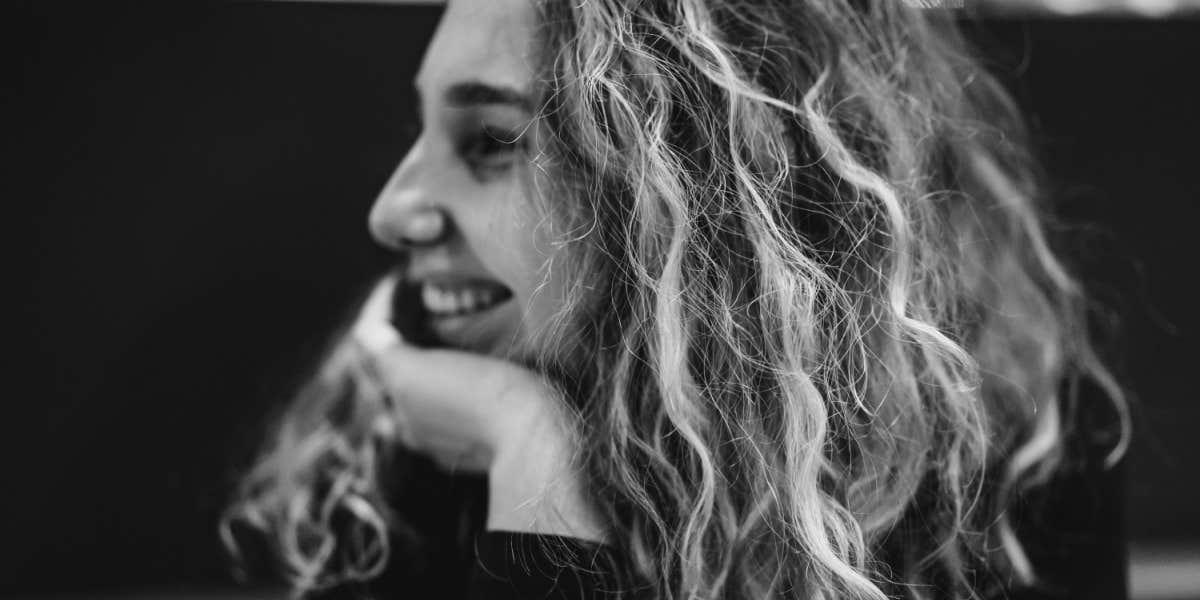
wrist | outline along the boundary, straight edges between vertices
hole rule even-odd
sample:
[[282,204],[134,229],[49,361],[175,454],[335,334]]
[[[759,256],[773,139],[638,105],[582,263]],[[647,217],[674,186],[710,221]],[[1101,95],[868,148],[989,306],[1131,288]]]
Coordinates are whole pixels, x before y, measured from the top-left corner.
[[489,491],[486,529],[566,536],[600,542],[604,541],[603,529],[594,509],[586,498],[583,473],[574,465],[574,445],[568,431],[562,427],[553,427],[541,422],[539,427],[525,428],[521,435],[514,435],[495,447],[488,471]]

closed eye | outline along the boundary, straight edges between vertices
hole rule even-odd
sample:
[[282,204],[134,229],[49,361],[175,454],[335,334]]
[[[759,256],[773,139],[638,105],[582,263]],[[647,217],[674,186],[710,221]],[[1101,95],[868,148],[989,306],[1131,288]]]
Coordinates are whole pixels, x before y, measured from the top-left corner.
[[524,138],[519,131],[511,131],[487,127],[483,127],[463,137],[458,147],[458,152],[463,161],[477,174],[483,176],[499,174],[511,168],[524,145]]

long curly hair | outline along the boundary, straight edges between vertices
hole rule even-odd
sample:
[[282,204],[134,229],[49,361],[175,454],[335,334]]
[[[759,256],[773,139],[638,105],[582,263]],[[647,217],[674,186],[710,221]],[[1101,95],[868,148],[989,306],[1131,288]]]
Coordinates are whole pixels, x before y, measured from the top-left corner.
[[[541,141],[529,154],[531,199],[555,230],[558,250],[544,268],[566,275],[566,298],[554,320],[538,331],[531,362],[560,389],[583,441],[577,461],[632,581],[657,598],[805,599],[974,597],[986,591],[975,573],[981,568],[1033,582],[1035,571],[1005,515],[1018,491],[1050,478],[1062,461],[1071,380],[1091,379],[1125,416],[1123,392],[1088,342],[1085,294],[1046,239],[1047,216],[1021,118],[1009,96],[973,57],[951,16],[893,0],[543,0],[537,3]],[[376,462],[392,446],[387,399],[349,343],[343,343],[282,418],[275,438],[245,480],[225,523],[244,521],[270,533],[299,590],[375,576],[386,562],[389,516]],[[1122,454],[1125,423],[1110,460]]]

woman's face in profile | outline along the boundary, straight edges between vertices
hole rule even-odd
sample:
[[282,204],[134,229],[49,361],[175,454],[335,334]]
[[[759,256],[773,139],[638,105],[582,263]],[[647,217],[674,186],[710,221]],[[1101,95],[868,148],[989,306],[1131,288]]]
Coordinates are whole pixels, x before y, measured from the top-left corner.
[[549,246],[529,199],[531,171],[527,149],[535,143],[531,89],[533,67],[529,52],[535,14],[527,0],[455,0],[450,2],[423,60],[415,82],[423,130],[373,206],[370,216],[371,233],[379,243],[411,253],[403,279],[420,286],[421,300],[430,315],[430,328],[441,341],[451,346],[499,356],[512,356],[559,304],[553,291],[557,289],[543,274]]

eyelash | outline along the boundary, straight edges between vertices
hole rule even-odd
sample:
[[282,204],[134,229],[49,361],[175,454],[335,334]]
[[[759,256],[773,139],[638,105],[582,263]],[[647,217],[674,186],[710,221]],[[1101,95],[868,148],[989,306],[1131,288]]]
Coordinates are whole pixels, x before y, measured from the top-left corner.
[[495,172],[502,172],[512,166],[512,156],[524,148],[524,137],[518,132],[504,131],[485,127],[465,137],[459,145],[458,151],[463,160],[476,172],[485,174]]

